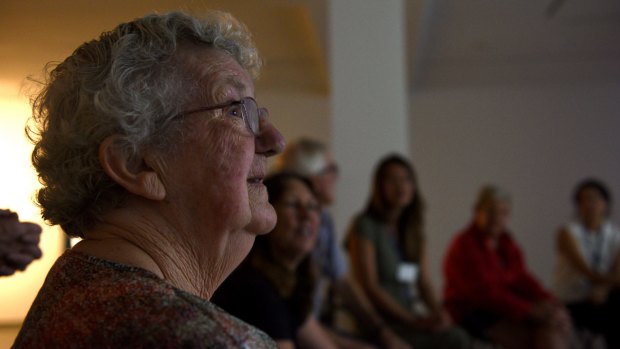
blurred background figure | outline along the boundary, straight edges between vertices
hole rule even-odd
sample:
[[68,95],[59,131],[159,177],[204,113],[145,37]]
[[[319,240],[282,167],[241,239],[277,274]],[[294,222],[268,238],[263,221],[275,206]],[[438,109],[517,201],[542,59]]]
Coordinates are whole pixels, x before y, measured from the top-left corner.
[[577,185],[573,198],[576,210],[576,219],[562,228],[557,235],[557,261],[555,267],[553,288],[559,299],[566,303],[576,327],[585,329],[604,335],[609,348],[620,348],[620,333],[618,329],[620,318],[620,229],[609,221],[612,201],[611,194],[604,183],[595,179],[587,179]]
[[[423,222],[423,202],[413,167],[406,159],[398,155],[390,155],[380,161],[374,174],[371,197],[365,211],[355,218],[347,239],[354,274],[373,305],[388,321],[388,325],[397,333],[405,338],[415,348],[469,348],[473,340],[462,330],[453,326],[450,316],[442,307],[432,286],[428,269]],[[413,312],[416,304],[423,306],[425,311]]]
[[81,45],[64,61],[52,67],[39,95],[34,100],[33,128],[28,132],[35,145],[31,160],[43,186],[36,195],[44,218],[51,224],[58,224],[68,235],[84,239],[56,260],[28,313],[13,348],[106,347],[273,348],[276,344],[263,332],[226,313],[209,301],[216,289],[249,253],[256,235],[267,233],[275,226],[276,217],[263,184],[268,157],[282,151],[284,139],[254,99],[254,81],[262,64],[247,28],[226,12],[208,12],[203,19],[181,12],[148,15],[120,25]]
[[280,173],[266,179],[264,183],[268,190],[270,203],[274,206],[278,218],[276,226],[269,234],[258,237],[248,257],[243,263],[223,284],[214,295],[213,301],[228,312],[264,331],[275,340],[280,349],[305,348],[337,348],[312,314],[313,296],[318,273],[311,255],[315,245],[320,224],[320,206],[309,181],[301,176],[290,173]]
[[322,208],[320,213],[321,217],[316,247],[313,252],[313,256],[319,267],[320,276],[316,288],[313,307],[313,312],[340,348],[357,348],[361,343],[344,334],[342,329],[337,328],[335,311],[341,301],[364,332],[364,336],[386,348],[395,349],[408,347],[389,327],[385,326],[385,321],[381,318],[355,281],[349,277],[347,260],[339,244],[333,221],[328,209],[335,201],[335,188],[338,177],[338,167],[326,145],[313,139],[302,138],[288,144],[283,154],[277,159],[276,170],[297,173],[309,179],[312,184],[319,202]]
[[25,222],[20,222],[17,213],[7,210],[0,209],[0,276],[6,276],[14,274],[17,271],[23,271],[33,261],[41,257],[42,253],[38,245],[40,240],[41,227],[37,224]]
[[511,204],[509,193],[502,189],[494,186],[486,186],[480,191],[475,207],[473,220],[467,228],[458,234],[451,244],[444,261],[445,288],[444,293],[446,305],[457,322],[467,329],[473,334],[509,349],[536,348],[567,348],[571,337],[571,326],[569,317],[564,307],[555,301],[552,296],[528,271],[521,251],[507,230]]

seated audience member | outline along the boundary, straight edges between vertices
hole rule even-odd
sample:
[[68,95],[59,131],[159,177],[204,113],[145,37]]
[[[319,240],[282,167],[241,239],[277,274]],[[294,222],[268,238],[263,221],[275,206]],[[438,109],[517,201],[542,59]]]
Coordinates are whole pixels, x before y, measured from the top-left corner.
[[482,189],[478,198],[472,223],[454,239],[446,255],[444,267],[445,283],[445,303],[456,321],[474,334],[488,339],[508,349],[537,348],[567,348],[567,343],[571,330],[570,320],[564,307],[555,301],[551,295],[528,271],[521,251],[507,230],[507,226],[510,209],[510,197],[504,190],[490,185]]
[[574,194],[574,201],[577,211],[577,219],[561,229],[557,236],[557,246],[558,256],[554,272],[554,290],[559,299],[565,302],[576,327],[586,329],[604,336],[610,348],[620,348],[620,334],[617,327],[620,322],[620,229],[609,221],[611,202],[611,194],[605,185],[597,180],[590,179],[579,183]]
[[267,233],[276,225],[276,215],[262,183],[268,158],[282,150],[284,139],[254,99],[254,81],[261,62],[246,28],[229,14],[214,11],[201,19],[178,11],[165,14],[153,14],[125,23],[80,46],[68,58],[53,68],[34,104],[34,124],[30,134],[35,143],[32,162],[44,187],[36,195],[46,221],[59,225],[69,236],[84,238],[55,262],[29,311],[14,344],[14,348],[275,348],[275,342],[261,331],[224,312],[209,301],[215,290],[249,253],[256,235]]
[[313,255],[319,267],[320,275],[315,292],[313,310],[316,317],[322,320],[321,325],[327,330],[331,337],[341,349],[349,348],[356,349],[364,344],[359,341],[343,334],[342,329],[335,329],[334,318],[334,299],[340,300],[354,318],[356,322],[369,340],[375,341],[386,349],[406,349],[410,347],[388,327],[361,290],[357,282],[349,277],[347,262],[343,252],[338,243],[332,218],[327,209],[335,200],[335,187],[338,176],[338,169],[327,147],[322,143],[311,139],[303,138],[289,144],[282,155],[278,158],[277,169],[294,172],[308,178],[313,185],[319,202],[322,206],[321,215],[321,222],[316,245]]
[[312,298],[317,275],[316,267],[310,255],[315,244],[320,222],[320,207],[309,182],[296,174],[279,173],[265,180],[270,202],[274,207],[278,218],[276,226],[268,235],[258,236],[249,255],[239,268],[228,278],[216,292],[212,301],[232,314],[264,331],[275,340],[280,349],[300,348],[336,348],[312,314]]
[[[415,349],[434,348],[470,348],[474,341],[462,330],[453,326],[450,316],[443,309],[433,290],[428,271],[425,240],[423,232],[423,204],[413,169],[407,160],[397,155],[392,155],[381,160],[375,172],[371,198],[366,210],[355,218],[347,238],[352,267],[355,276],[375,308],[381,312],[390,327],[409,342]],[[415,313],[414,306],[417,300],[427,308],[426,314]]]
[[17,214],[8,210],[0,210],[0,276],[6,276],[11,275],[18,270],[23,271],[32,261],[41,257],[42,253],[38,246],[40,238],[41,228],[37,224],[25,222],[20,222]]

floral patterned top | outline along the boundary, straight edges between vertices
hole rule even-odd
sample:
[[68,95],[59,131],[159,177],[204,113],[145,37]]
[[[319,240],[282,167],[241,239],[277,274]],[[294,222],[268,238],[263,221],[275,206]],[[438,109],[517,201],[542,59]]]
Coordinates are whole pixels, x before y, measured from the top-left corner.
[[264,333],[227,313],[207,300],[174,287],[147,270],[111,262],[79,252],[69,250],[58,259],[50,271],[29,312],[14,344],[13,348],[119,348],[123,347],[140,348],[244,348],[249,349],[276,348],[275,342]]

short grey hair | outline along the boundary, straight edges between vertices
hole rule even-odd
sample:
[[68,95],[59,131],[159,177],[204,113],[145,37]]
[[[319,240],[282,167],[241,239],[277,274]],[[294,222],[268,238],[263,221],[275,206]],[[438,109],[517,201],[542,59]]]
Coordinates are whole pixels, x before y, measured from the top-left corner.
[[216,48],[228,52],[255,79],[262,63],[247,28],[228,13],[213,12],[200,19],[181,12],[172,12],[167,14],[152,14],[120,25],[96,39],[81,45],[64,61],[54,66],[48,64],[48,72],[40,93],[32,99],[33,117],[25,132],[35,145],[31,160],[44,187],[37,192],[37,201],[42,210],[43,218],[51,224],[59,224],[69,236],[83,236],[84,231],[99,221],[104,213],[123,204],[129,194],[105,174],[99,162],[98,149],[103,140],[112,135],[118,135],[116,145],[133,158],[149,147],[165,150],[170,148],[175,134],[175,117],[190,97],[199,93],[198,84],[191,79],[178,54],[180,50],[204,47]]
[[482,187],[478,195],[475,206],[476,212],[491,203],[495,201],[500,201],[506,203],[507,205],[511,205],[511,196],[509,192],[503,188],[495,185],[486,185]]
[[294,172],[305,177],[311,177],[319,174],[324,170],[327,165],[327,155],[328,149],[326,145],[316,140],[306,138],[302,138],[292,143],[287,145],[283,153],[279,158],[275,168],[279,171],[283,171]]

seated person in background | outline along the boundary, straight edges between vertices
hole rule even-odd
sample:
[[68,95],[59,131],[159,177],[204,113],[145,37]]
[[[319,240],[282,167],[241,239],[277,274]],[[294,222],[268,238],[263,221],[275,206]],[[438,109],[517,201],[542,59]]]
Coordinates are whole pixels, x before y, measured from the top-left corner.
[[[413,168],[403,157],[393,155],[385,158],[380,162],[375,173],[371,199],[365,211],[354,220],[347,239],[354,274],[374,307],[384,315],[393,330],[408,341],[415,349],[434,348],[469,348],[472,344],[472,339],[462,330],[453,326],[449,315],[442,308],[433,291],[428,272],[426,251],[422,220],[422,202]],[[419,301],[423,302],[428,310],[426,316],[414,313],[415,292],[416,286],[420,291]]]
[[270,202],[274,207],[278,217],[276,226],[268,235],[258,236],[249,255],[243,263],[222,285],[215,293],[212,301],[230,313],[264,331],[275,340],[279,349],[306,348],[336,348],[311,313],[313,292],[317,274],[316,267],[312,261],[311,254],[315,244],[320,222],[320,207],[307,180],[297,175],[281,173],[265,180]]
[[473,222],[454,239],[447,253],[444,264],[445,286],[444,294],[446,306],[456,320],[473,334],[489,339],[493,342],[509,349],[536,348],[567,348],[567,343],[571,330],[570,320],[564,307],[555,301],[552,297],[527,270],[522,253],[507,230],[507,225],[510,208],[510,197],[504,190],[493,186],[487,186],[482,189],[477,200]]
[[8,210],[4,210],[0,209],[0,276],[6,276],[14,274],[16,270],[24,270],[32,261],[41,257],[42,253],[38,246],[40,238],[41,228],[37,224],[25,222],[20,222],[17,214]]
[[389,349],[409,349],[408,345],[394,333],[376,311],[357,283],[348,276],[348,267],[345,256],[338,243],[332,218],[326,208],[334,202],[335,186],[338,176],[338,169],[325,145],[315,140],[303,138],[287,145],[285,151],[278,159],[277,168],[281,171],[291,171],[306,177],[311,181],[318,200],[322,207],[321,213],[321,222],[316,245],[313,255],[318,266],[320,275],[315,292],[313,310],[316,317],[322,320],[321,324],[341,349],[349,348],[354,349],[360,348],[363,344],[359,341],[336,330],[333,322],[334,314],[334,299],[328,299],[328,294],[340,300],[354,318],[356,322],[367,335],[369,340],[374,340],[384,348]]
[[589,179],[580,183],[575,190],[574,201],[577,211],[577,219],[560,230],[557,236],[557,248],[558,256],[554,272],[554,290],[559,299],[565,302],[576,326],[603,335],[607,341],[609,348],[620,348],[620,338],[617,327],[620,322],[620,229],[609,221],[611,198],[611,194],[603,183],[597,180]]

